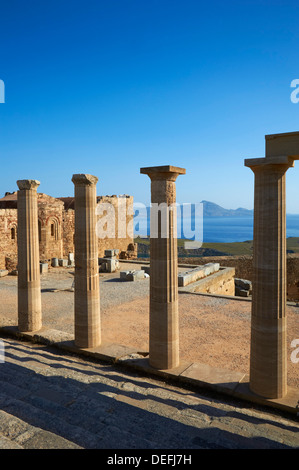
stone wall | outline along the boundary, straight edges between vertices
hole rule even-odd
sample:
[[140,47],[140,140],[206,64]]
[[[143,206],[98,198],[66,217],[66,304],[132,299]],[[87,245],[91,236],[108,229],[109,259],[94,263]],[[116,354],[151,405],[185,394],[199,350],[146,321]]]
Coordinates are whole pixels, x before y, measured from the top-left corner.
[[39,231],[39,242],[40,260],[49,260],[52,258],[61,258],[63,253],[63,228],[62,224],[63,220],[63,203],[57,199],[44,194],[38,193],[38,209]]
[[232,267],[220,267],[219,271],[213,273],[182,288],[180,288],[181,291],[190,292],[207,293],[216,295],[235,296],[235,284],[234,280],[235,274],[235,269]]
[[[235,277],[245,279],[252,281],[253,275],[253,258],[249,255],[245,255],[243,256],[229,256],[211,257],[189,258],[180,259],[180,263],[198,265],[202,265],[210,262],[215,263],[220,263],[220,266],[235,267]],[[287,299],[290,301],[295,301],[299,300],[299,254],[287,254]]]
[[8,258],[16,261],[17,255],[17,209],[0,209],[0,254],[1,252],[0,261],[0,269],[6,269],[6,264],[5,259]]
[[[134,244],[133,229],[131,234],[129,233],[131,224],[133,220],[133,197],[129,196],[102,196],[98,198],[98,222],[97,226],[98,230],[98,239],[99,243],[98,248],[100,257],[104,256],[104,251],[108,249],[119,249],[120,254],[127,251],[129,246],[130,245]],[[115,217],[112,217],[112,211],[114,211]],[[102,238],[104,234],[106,238]]]
[[[64,201],[38,192],[38,221],[40,256],[40,260],[44,261],[53,258],[66,258],[69,253],[74,253],[75,208],[65,208]],[[98,208],[106,208],[100,204],[107,204],[106,211],[99,210],[98,220],[103,216],[106,222],[104,226],[104,236],[98,237],[98,245],[99,257],[103,257],[106,249],[118,249],[121,258],[137,257],[137,247],[134,243],[133,235],[127,232],[133,219],[133,196],[103,196],[98,198]],[[0,269],[7,269],[11,271],[17,268],[17,203],[16,192],[7,200],[3,197],[0,210]],[[9,208],[12,204],[16,208]]]
[[62,218],[63,222],[63,257],[65,258],[67,257],[69,253],[74,253],[74,241],[75,219],[75,213],[74,209],[70,209],[66,210],[63,210],[63,214]]

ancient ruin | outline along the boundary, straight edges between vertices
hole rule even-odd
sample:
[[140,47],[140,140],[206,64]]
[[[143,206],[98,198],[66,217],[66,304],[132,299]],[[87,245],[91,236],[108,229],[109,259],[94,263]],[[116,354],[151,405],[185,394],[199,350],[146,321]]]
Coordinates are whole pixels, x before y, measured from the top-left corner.
[[75,217],[75,304],[74,308],[75,312],[75,343],[78,347],[89,348],[95,347],[99,345],[101,341],[100,303],[99,278],[98,255],[98,244],[96,234],[96,185],[98,178],[92,175],[80,174],[75,174],[72,178],[75,188],[75,202],[76,206]]
[[[4,245],[10,248],[12,243],[17,243],[14,251],[18,256],[18,331],[23,332],[39,332],[42,327],[41,291],[40,286],[41,256],[48,255],[54,260],[68,251],[68,266],[75,267],[74,296],[74,345],[81,350],[95,350],[102,345],[99,272],[113,273],[119,268],[120,248],[111,245],[111,239],[103,242],[98,239],[97,228],[99,199],[96,194],[97,177],[89,174],[74,174],[72,178],[75,196],[71,204],[37,193],[39,182],[35,180],[21,180],[17,182],[19,189],[18,194],[8,195],[1,201],[6,205],[1,214],[5,230]],[[249,387],[252,395],[277,400],[288,396],[287,378],[286,309],[286,242],[285,173],[299,157],[299,133],[266,136],[266,157],[245,160],[245,165],[252,169],[255,178],[253,284],[237,279],[239,287],[248,293],[252,289],[251,346]],[[150,275],[149,316],[149,365],[153,370],[166,371],[176,370],[180,366],[178,288],[191,292],[208,292],[213,284],[221,295],[235,290],[234,268],[221,266],[217,263],[208,263],[185,272],[178,272],[176,225],[176,178],[185,174],[185,169],[169,166],[140,168],[140,173],[149,176],[151,181],[151,203],[166,206],[167,211],[151,212],[150,264],[135,271],[126,270],[120,273],[119,280],[141,280]],[[210,378],[211,370],[203,364],[189,364],[185,370],[185,375],[202,373]],[[72,220],[72,228],[69,234],[63,232],[63,224]],[[124,238],[122,247],[124,252],[135,241]],[[235,374],[236,385],[242,386],[243,374]],[[232,379],[226,378],[223,383],[229,388],[235,385]],[[50,200],[57,213],[50,215]],[[228,373],[217,370],[216,375],[226,377]],[[46,240],[53,236],[52,244]],[[131,202],[131,198],[126,198],[126,204]],[[167,235],[163,231],[163,227],[167,227]],[[125,347],[118,346],[122,352]]]
[[[150,248],[151,252],[150,299],[150,327],[149,350],[149,361],[152,366],[159,369],[169,369],[179,365],[179,320],[178,315],[177,244],[176,193],[176,187],[175,182],[178,176],[186,173],[185,169],[172,166],[163,166],[159,167],[141,168],[140,172],[149,176],[151,180],[151,202],[158,205],[165,203],[168,210],[159,212],[157,226],[153,228],[152,211],[151,209],[151,235]],[[162,230],[163,222],[168,230],[168,236],[163,237]],[[156,231],[156,235],[152,237],[152,229]]]
[[[54,198],[42,193],[37,193],[38,219],[39,259],[51,263],[52,258],[63,259],[67,259],[69,254],[74,252],[75,212],[75,197],[70,197]],[[133,197],[125,195],[121,196],[111,195],[113,196],[97,196],[97,204],[108,204],[114,208],[113,223],[115,230],[113,235],[102,238],[98,238],[98,248],[99,256],[103,256],[106,249],[114,248],[119,250],[119,257],[123,259],[133,259],[137,257],[137,247],[130,233],[123,231],[121,226],[123,219],[127,225],[132,219],[133,201]],[[18,193],[7,194],[0,201],[0,241],[1,245],[0,264],[0,269],[6,269],[10,272],[17,269],[17,251],[18,229],[17,213],[18,197]],[[123,214],[118,213],[120,207]],[[119,229],[119,220],[121,223]]]
[[38,227],[37,198],[37,188],[40,183],[36,180],[21,180],[17,182],[19,188],[18,197],[18,227],[19,231],[18,244],[18,325],[20,331],[32,331],[39,330],[42,326],[41,296],[40,281],[39,252]]
[[287,395],[287,356],[286,333],[286,208],[285,189],[285,175],[287,170],[294,165],[294,160],[299,159],[299,132],[266,136],[266,154],[265,158],[249,159],[245,160],[245,165],[252,169],[255,177],[254,194],[254,243],[253,266],[254,271],[253,284],[251,336],[250,378],[250,387],[253,392],[268,398],[279,398]]

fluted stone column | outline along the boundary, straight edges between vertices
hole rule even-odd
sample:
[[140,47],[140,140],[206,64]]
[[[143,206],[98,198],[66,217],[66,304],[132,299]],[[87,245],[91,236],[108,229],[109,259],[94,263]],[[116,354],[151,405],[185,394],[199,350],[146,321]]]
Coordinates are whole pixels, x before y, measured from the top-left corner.
[[41,294],[40,285],[39,243],[38,232],[37,188],[41,184],[36,180],[19,180],[17,183],[19,189],[17,202],[18,224],[18,327],[21,332],[39,330],[42,326]]
[[[176,200],[176,178],[181,174],[185,174],[185,169],[171,166],[162,166],[160,167],[141,168],[140,172],[149,176],[151,180],[151,227],[150,250],[150,326],[149,349],[149,361],[151,366],[158,369],[170,369],[179,365],[179,329],[178,306],[177,239]],[[158,217],[156,217],[157,205],[164,205]],[[168,233],[164,232],[168,227]],[[157,221],[156,227],[153,225]]]
[[75,174],[72,178],[75,188],[75,343],[78,347],[85,348],[92,348],[101,344],[100,304],[98,254],[98,242],[96,234],[96,185],[98,178],[94,176],[85,174]]
[[287,356],[286,333],[286,224],[285,175],[288,168],[293,165],[293,161],[287,157],[276,157],[275,159],[267,158],[245,160],[245,165],[251,168],[255,176],[254,209],[253,281],[251,332],[250,374],[250,388],[254,393],[267,398],[281,398],[287,394]]

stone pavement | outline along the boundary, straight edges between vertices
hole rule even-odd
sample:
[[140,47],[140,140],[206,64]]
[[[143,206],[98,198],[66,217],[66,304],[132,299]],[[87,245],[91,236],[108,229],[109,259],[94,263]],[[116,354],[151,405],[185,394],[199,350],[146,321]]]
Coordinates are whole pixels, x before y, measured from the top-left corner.
[[75,355],[66,354],[52,347],[23,341],[3,336],[5,359],[0,365],[0,449],[7,449],[166,449],[286,449],[299,447],[299,423],[296,417],[241,402],[206,391],[189,389],[144,376],[116,365],[80,358]]

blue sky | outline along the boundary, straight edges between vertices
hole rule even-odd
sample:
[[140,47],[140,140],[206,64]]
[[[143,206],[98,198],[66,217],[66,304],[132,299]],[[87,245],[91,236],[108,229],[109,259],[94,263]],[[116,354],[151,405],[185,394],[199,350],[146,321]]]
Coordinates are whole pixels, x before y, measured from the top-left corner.
[[[132,194],[137,202],[148,203],[150,198],[150,182],[148,177],[139,173],[140,167],[170,164],[186,168],[186,175],[177,179],[177,201],[183,203],[209,200],[228,208],[253,208],[253,175],[250,169],[244,167],[244,159],[264,156],[264,134],[299,131],[299,105],[291,102],[291,81],[298,78],[299,31],[298,27],[299,1],[261,0],[257,1],[133,0],[38,1],[2,0],[0,4],[0,78],[5,82],[5,103],[0,105],[0,194],[17,189],[16,179],[35,178],[41,182],[39,190],[53,196],[71,196],[73,192],[72,173],[89,173],[99,176],[98,194]],[[287,172],[287,212],[299,213],[298,181],[299,167]]]

